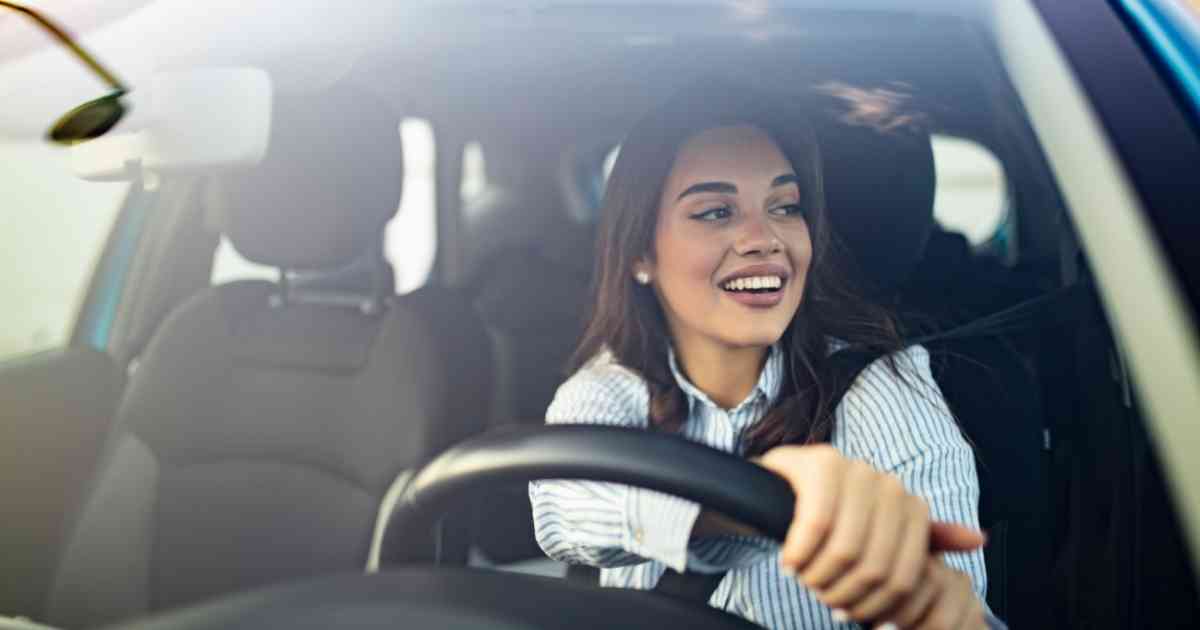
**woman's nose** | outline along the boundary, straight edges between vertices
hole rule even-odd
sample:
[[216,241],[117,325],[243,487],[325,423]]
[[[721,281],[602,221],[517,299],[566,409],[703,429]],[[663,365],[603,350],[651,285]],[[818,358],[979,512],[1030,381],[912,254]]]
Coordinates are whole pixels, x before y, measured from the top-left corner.
[[737,254],[744,256],[773,254],[782,251],[783,247],[782,242],[775,234],[768,223],[760,218],[751,218],[746,221],[743,229],[734,245],[734,249]]

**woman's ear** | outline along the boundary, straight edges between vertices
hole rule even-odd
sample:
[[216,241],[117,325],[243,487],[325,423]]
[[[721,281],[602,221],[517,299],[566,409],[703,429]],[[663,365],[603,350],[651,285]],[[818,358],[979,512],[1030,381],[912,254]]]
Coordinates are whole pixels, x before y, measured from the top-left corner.
[[632,269],[633,274],[633,278],[639,285],[649,285],[653,277],[652,269],[652,265],[642,259],[638,259],[634,261]]

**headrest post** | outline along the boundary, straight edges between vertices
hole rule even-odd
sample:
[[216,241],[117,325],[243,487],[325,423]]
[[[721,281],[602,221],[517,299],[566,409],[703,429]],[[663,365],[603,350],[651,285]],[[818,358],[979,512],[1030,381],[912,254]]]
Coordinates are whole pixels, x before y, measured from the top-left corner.
[[389,298],[394,290],[393,272],[382,252],[382,242],[369,248],[359,260],[348,266],[334,271],[299,271],[280,268],[279,290],[270,297],[272,308],[297,305],[320,305],[354,309],[367,316],[378,316],[390,305]]

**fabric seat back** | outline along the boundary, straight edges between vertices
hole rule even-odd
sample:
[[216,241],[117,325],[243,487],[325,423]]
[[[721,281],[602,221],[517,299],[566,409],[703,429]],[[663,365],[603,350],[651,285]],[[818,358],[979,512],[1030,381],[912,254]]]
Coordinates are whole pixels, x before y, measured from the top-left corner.
[[[259,168],[212,182],[209,204],[214,219],[243,257],[283,269],[285,282],[244,281],[208,288],[177,307],[154,334],[130,380],[96,484],[65,549],[50,605],[51,621],[62,626],[94,625],[299,576],[364,568],[379,501],[396,475],[456,441],[482,430],[490,394],[490,357],[487,338],[466,300],[449,291],[425,290],[397,298],[380,279],[391,272],[379,253],[383,227],[398,208],[402,167],[397,117],[368,95],[344,89],[336,93],[277,101],[269,153]],[[367,275],[345,272],[365,265]]]

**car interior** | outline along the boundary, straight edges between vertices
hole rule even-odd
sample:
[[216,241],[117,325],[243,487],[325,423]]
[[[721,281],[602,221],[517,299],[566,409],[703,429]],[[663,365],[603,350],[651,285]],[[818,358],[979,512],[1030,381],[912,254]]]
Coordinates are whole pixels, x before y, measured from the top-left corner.
[[[381,42],[329,85],[299,88],[276,79],[267,155],[253,168],[136,182],[113,234],[140,229],[107,351],[82,348],[0,367],[0,406],[56,420],[40,430],[60,436],[37,456],[69,463],[40,477],[55,499],[28,514],[24,537],[4,544],[27,577],[7,591],[15,612],[67,629],[120,622],[298,578],[361,571],[380,550],[380,529],[412,472],[455,444],[492,430],[540,425],[586,318],[606,164],[637,117],[681,87],[718,75],[787,92],[813,121],[821,144],[831,219],[862,291],[897,310],[911,338],[931,348],[937,381],[977,455],[991,610],[1012,627],[1181,627],[1200,611],[1187,549],[1122,360],[1057,183],[996,53],[967,18],[934,14],[809,9],[792,14],[758,38],[714,28],[703,10],[675,10],[669,29],[632,6],[588,24],[586,9],[438,14],[460,25]],[[552,576],[576,587],[594,585],[595,572],[554,564],[536,546],[524,483],[492,488],[442,524],[438,541],[404,540],[405,553],[382,550],[385,558]],[[400,294],[384,245],[386,227],[403,199],[404,151],[397,127],[405,116],[429,119],[435,133],[436,257],[424,287]],[[935,135],[971,140],[995,156],[1004,170],[1005,219],[981,244],[935,220]],[[250,263],[278,270],[275,278],[211,283],[214,253],[223,238]],[[466,146],[483,156],[485,180],[469,197],[461,194]],[[99,273],[121,262],[115,244],[98,264]],[[66,400],[36,392],[50,378]],[[103,298],[96,284],[81,310]],[[18,466],[41,471],[32,454]]]

